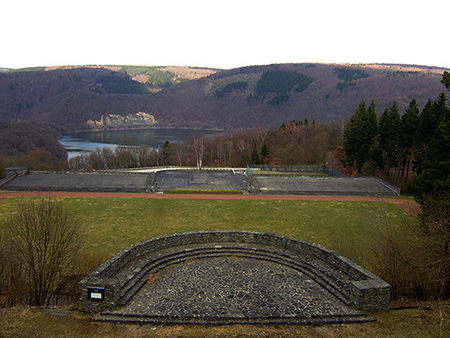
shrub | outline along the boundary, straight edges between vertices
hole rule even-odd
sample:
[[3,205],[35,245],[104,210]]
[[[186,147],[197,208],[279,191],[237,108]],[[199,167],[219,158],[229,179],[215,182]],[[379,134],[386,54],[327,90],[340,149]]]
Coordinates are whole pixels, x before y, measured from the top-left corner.
[[16,209],[8,218],[6,224],[5,239],[3,239],[6,245],[1,245],[10,249],[6,264],[6,270],[3,288],[14,288],[17,283],[26,287],[27,302],[31,305],[41,306],[50,303],[51,295],[61,279],[72,272],[74,260],[78,253],[81,245],[81,238],[80,227],[68,214],[61,202],[48,196],[35,199],[26,199],[19,202]]

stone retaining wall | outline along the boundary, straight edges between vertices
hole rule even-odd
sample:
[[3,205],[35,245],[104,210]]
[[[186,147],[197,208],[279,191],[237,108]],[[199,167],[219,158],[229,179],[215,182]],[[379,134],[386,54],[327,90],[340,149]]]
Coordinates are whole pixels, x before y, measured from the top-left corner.
[[0,188],[3,188],[3,186],[15,179],[17,177],[24,176],[28,174],[28,169],[25,167],[7,167],[9,168],[5,168],[6,176],[2,179],[0,179]]
[[[222,256],[246,257],[274,262],[288,266],[307,275],[346,304],[361,310],[376,311],[390,310],[390,286],[378,277],[335,252],[321,246],[289,237],[265,233],[238,231],[206,231],[169,235],[150,239],[125,248],[95,270],[80,282],[82,290],[81,307],[88,311],[96,311],[123,305],[142,287],[151,275],[168,266],[184,262],[188,260]],[[94,291],[103,293],[100,298],[90,300],[90,293]]]

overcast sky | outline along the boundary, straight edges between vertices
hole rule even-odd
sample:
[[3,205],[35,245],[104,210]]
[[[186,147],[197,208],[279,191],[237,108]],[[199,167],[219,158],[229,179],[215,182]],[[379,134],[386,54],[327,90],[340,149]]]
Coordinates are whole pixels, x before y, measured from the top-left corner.
[[388,0],[367,1],[361,0],[279,0],[275,1],[255,0],[130,0],[126,1],[82,0],[1,0],[0,5],[0,67],[17,68],[36,66],[71,65],[180,65],[215,68],[234,68],[242,66],[281,63],[323,62],[328,63],[395,63],[450,67],[449,23],[450,19],[450,1],[446,0]]

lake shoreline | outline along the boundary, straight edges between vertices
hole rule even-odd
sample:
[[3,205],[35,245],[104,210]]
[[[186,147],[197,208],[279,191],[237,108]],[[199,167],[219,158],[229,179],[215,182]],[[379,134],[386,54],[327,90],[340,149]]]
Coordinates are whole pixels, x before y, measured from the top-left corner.
[[182,142],[203,134],[210,135],[221,133],[222,131],[202,129],[178,128],[140,128],[136,129],[104,130],[93,130],[64,133],[57,141],[65,148],[69,159],[76,156],[85,155],[106,147],[113,148],[120,146],[136,146],[145,145],[155,149],[163,146],[166,141],[173,142]]
[[107,129],[88,129],[76,130],[72,131],[60,132],[60,138],[66,135],[78,133],[93,132],[97,132],[97,131],[101,132],[116,131],[125,131],[146,130],[174,130],[172,129],[181,130],[199,130],[211,132],[218,132],[216,133],[225,132],[230,132],[233,130],[229,130],[217,128],[201,128],[179,127],[149,127],[151,128],[145,127],[137,127],[133,128],[129,128]]

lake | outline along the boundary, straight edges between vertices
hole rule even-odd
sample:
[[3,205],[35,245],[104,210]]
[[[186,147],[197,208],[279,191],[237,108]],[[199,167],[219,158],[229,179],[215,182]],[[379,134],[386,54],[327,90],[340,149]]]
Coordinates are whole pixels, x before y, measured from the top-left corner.
[[68,158],[90,153],[94,151],[98,148],[102,148],[107,147],[114,148],[120,145],[147,145],[153,148],[161,147],[166,141],[173,142],[185,141],[195,136],[217,134],[217,131],[193,129],[140,129],[136,130],[124,130],[94,131],[80,132],[65,134],[59,141],[62,146],[68,151]]

